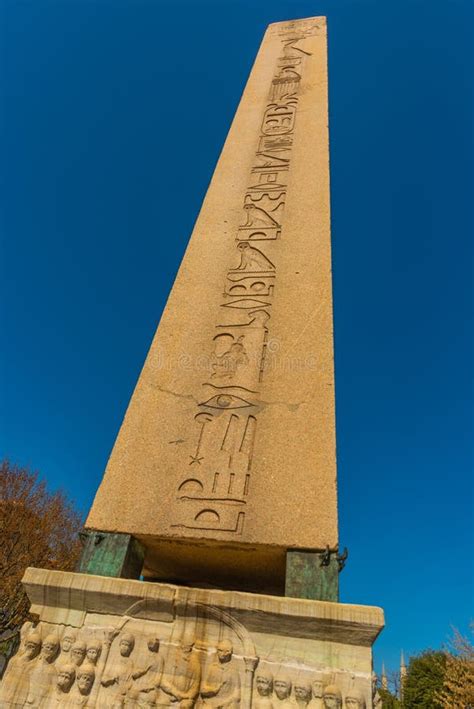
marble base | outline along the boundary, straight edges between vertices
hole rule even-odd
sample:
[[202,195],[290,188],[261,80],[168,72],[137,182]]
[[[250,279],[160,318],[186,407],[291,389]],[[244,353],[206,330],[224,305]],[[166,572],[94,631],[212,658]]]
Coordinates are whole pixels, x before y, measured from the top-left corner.
[[0,707],[143,707],[173,707],[186,709],[210,707],[232,709],[306,709],[372,708],[372,645],[385,623],[381,608],[227,591],[202,589],[29,568],[23,580],[38,624],[24,624],[20,652],[11,660],[0,686]]

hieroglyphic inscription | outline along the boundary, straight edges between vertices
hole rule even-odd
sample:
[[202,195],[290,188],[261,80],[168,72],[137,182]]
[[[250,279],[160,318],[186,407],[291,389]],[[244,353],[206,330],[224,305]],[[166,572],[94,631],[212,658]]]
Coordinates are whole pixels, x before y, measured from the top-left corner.
[[259,138],[242,204],[242,218],[236,230],[229,270],[226,274],[216,330],[212,338],[209,373],[202,385],[204,393],[199,404],[200,412],[195,415],[196,433],[194,450],[190,451],[177,494],[177,519],[171,526],[203,532],[217,531],[241,534],[244,525],[248,492],[251,484],[253,443],[255,439],[259,401],[259,389],[264,377],[265,361],[278,269],[278,241],[284,237],[284,211],[291,165],[293,138],[296,130],[299,95],[305,63],[312,55],[304,46],[304,39],[316,33],[319,29],[316,23],[290,23],[277,26],[281,46],[262,119]]

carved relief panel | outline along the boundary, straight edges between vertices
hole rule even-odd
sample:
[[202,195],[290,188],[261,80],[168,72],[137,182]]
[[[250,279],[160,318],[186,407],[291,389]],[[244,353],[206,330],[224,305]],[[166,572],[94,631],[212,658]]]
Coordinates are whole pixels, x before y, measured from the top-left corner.
[[[23,627],[20,651],[11,659],[0,687],[0,706],[4,709],[15,707],[95,707],[115,709],[122,707],[156,707],[250,709],[306,709],[369,709],[372,705],[370,672],[340,670],[334,662],[338,655],[323,643],[307,638],[291,638],[282,633],[283,625],[276,619],[262,628],[262,614],[252,617],[252,610],[231,612],[210,604],[184,599],[173,604],[172,613],[165,621],[161,600],[144,599],[135,603],[121,616],[86,613],[81,627],[71,627],[44,621],[33,627],[29,623]],[[253,630],[246,628],[245,619]]]

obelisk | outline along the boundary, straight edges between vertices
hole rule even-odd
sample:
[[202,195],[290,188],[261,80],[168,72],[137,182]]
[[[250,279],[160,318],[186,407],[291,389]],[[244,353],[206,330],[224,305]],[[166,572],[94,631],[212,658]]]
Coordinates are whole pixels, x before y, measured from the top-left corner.
[[263,40],[145,364],[130,403],[82,536],[84,547],[77,574],[28,568],[23,580],[35,622],[22,627],[22,650],[11,660],[0,688],[0,706],[9,709],[20,706],[163,707],[186,709],[343,709],[373,709],[375,695],[372,674],[372,646],[384,623],[380,608],[338,603],[338,574],[347,555],[338,553],[329,203],[326,18],[316,17],[270,25]]
[[86,524],[88,529],[132,535],[145,549],[145,575],[156,579],[211,583],[223,587],[283,591],[287,550],[338,553],[331,273],[326,35],[323,19],[271,25],[266,33],[220,157],[154,339]]

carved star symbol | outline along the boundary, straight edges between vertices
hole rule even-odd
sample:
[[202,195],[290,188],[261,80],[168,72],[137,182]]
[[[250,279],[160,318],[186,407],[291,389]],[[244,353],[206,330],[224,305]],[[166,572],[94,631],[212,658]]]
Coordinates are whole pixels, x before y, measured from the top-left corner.
[[191,465],[195,463],[196,463],[200,465],[202,460],[203,460],[203,457],[194,456],[190,456],[191,458],[190,466]]

